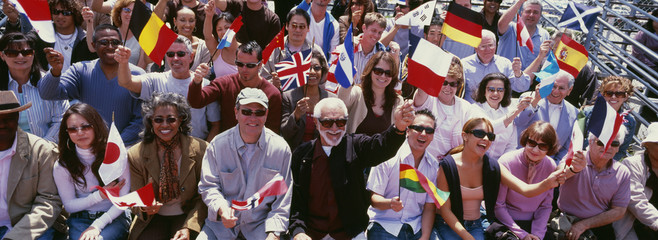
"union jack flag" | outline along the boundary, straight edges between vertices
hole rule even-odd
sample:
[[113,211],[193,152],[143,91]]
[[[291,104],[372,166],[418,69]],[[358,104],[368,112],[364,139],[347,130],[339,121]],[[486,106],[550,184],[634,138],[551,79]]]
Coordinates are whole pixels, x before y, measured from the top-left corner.
[[309,71],[311,64],[311,49],[307,50],[296,53],[275,65],[276,70],[279,78],[281,82],[281,90],[285,91],[299,87],[303,86],[307,80],[307,72]]

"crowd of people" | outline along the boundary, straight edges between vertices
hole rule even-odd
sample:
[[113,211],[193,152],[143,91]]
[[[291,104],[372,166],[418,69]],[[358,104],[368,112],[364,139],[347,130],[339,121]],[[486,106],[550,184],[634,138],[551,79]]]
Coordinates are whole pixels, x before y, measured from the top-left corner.
[[[25,16],[6,0],[2,6],[4,30],[0,42],[0,239],[349,239],[356,238],[379,239],[658,239],[658,176],[658,126],[652,122],[639,152],[628,151],[638,124],[630,114],[609,141],[588,132],[597,95],[620,114],[635,90],[629,78],[608,75],[599,82],[588,65],[576,77],[562,70],[556,74],[552,92],[542,99],[534,76],[545,64],[546,56],[567,31],[550,34],[538,24],[543,6],[539,0],[518,0],[505,12],[498,11],[502,0],[486,0],[480,14],[483,20],[482,42],[475,48],[441,34],[445,15],[437,14],[427,26],[401,26],[394,21],[427,1],[411,0],[396,5],[394,18],[383,17],[372,0],[334,0],[305,0],[291,6],[286,1],[238,0],[160,0],[143,3],[178,34],[160,63],[151,61],[129,26],[136,0],[48,0],[55,33],[54,44],[41,39]],[[440,91],[434,96],[407,83],[410,35],[421,37],[451,53],[450,66]],[[347,37],[354,41],[354,86],[325,89],[331,63]],[[117,180],[105,184],[98,170],[107,157],[110,123],[115,125],[127,149],[127,168]],[[285,92],[276,65],[299,51],[311,51],[305,85]],[[98,187],[122,196],[150,184],[156,200],[145,207],[119,208]],[[283,47],[275,49],[265,60],[262,52],[283,26],[286,31]],[[535,49],[517,45],[517,23],[523,20]],[[584,124],[584,149],[572,149],[572,131],[580,119]],[[230,26],[239,15],[244,23],[231,42],[217,50]],[[414,168],[418,190],[402,184],[402,165]],[[278,195],[261,189],[279,178],[288,189]],[[649,48],[658,46],[652,38],[637,34]],[[450,3],[470,8],[471,0],[454,0]],[[236,207],[235,201],[249,201],[248,207]],[[444,200],[433,191],[450,193]],[[652,30],[658,26],[651,21],[646,25]]]

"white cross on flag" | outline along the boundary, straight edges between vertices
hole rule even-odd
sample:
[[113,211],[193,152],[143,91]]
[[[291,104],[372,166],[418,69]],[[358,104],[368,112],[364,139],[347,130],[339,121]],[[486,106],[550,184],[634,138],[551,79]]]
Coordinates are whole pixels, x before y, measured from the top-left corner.
[[558,24],[558,28],[564,28],[564,27],[575,30],[579,30],[587,34],[594,25],[598,16],[602,10],[601,8],[597,7],[592,7],[579,3],[574,3],[573,1],[569,1],[568,6],[565,10]]

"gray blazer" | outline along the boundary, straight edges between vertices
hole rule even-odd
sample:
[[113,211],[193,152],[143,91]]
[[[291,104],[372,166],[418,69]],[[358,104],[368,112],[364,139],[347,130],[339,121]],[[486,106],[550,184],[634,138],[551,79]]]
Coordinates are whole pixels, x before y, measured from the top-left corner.
[[[306,117],[301,117],[297,122],[295,119],[293,113],[296,107],[297,102],[304,97],[304,87],[298,87],[298,88],[282,93],[282,112],[281,133],[283,137],[289,145],[292,151],[293,150],[302,143],[306,121]],[[336,95],[328,92],[320,87],[320,100],[329,97],[336,97]],[[317,129],[314,134],[314,140],[318,135]]]

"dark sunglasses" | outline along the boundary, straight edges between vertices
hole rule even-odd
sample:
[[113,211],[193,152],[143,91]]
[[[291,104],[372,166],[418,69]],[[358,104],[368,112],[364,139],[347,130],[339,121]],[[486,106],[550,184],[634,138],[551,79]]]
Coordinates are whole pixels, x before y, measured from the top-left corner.
[[625,98],[627,96],[627,92],[619,91],[620,92],[610,91],[604,91],[604,95],[607,97],[613,97],[611,96],[615,95],[619,98]]
[[68,10],[63,10],[55,9],[51,11],[52,15],[57,15],[62,14],[64,16],[70,16],[74,13],[73,12]]
[[319,120],[320,124],[324,127],[327,128],[331,128],[334,124],[335,123],[337,127],[343,127],[345,126],[347,122],[347,118],[343,118],[339,119],[327,119]]
[[502,3],[502,0],[484,0],[487,2],[491,2]]
[[21,50],[11,49],[7,49],[2,52],[7,56],[13,58],[18,56],[18,54],[20,54],[25,57],[29,57],[34,55],[35,52],[34,49],[25,49]]
[[166,52],[166,56],[172,58],[175,56],[182,57],[186,56],[187,54],[187,52],[183,51],[172,52],[170,51],[171,52]]
[[315,71],[318,72],[322,71],[322,66],[315,65],[317,66],[312,66],[309,68]]
[[266,110],[257,110],[245,109],[241,109],[241,113],[246,116],[251,116],[252,114],[258,117],[260,117],[265,116],[266,112]]
[[152,121],[158,124],[161,124],[165,122],[165,121],[170,124],[176,123],[178,120],[177,118],[172,116],[173,117],[166,117],[168,118],[161,117],[157,117],[152,119]]
[[66,129],[69,134],[73,134],[76,133],[81,130],[82,131],[84,132],[89,130],[93,128],[93,126],[89,124],[85,124],[78,127],[69,127]]
[[499,88],[491,87],[487,87],[487,91],[491,93],[493,93],[498,92],[503,93],[505,92],[505,88]]
[[444,81],[443,86],[447,86],[449,85],[451,87],[455,88],[459,86],[460,85],[459,82],[455,81],[456,82],[452,82]]
[[[612,141],[610,145],[612,147],[618,147],[622,144],[620,142],[615,140],[616,141]],[[601,147],[605,146],[605,144],[599,140],[597,140],[596,144]]]
[[375,66],[372,70],[372,73],[378,76],[382,76],[380,75],[385,74],[386,77],[392,77],[392,75],[391,70],[384,70],[380,68],[376,67]]
[[534,148],[536,146],[538,146],[539,149],[543,151],[548,151],[549,147],[550,146],[546,143],[539,143],[531,139],[527,139],[526,144],[527,147]]
[[476,130],[466,131],[466,133],[469,133],[478,138],[483,138],[486,136],[491,141],[495,141],[495,139],[496,135],[493,133],[483,131],[485,130],[478,129],[474,129]]
[[125,7],[123,9],[122,7],[123,12],[128,13],[132,13],[132,9]]
[[122,45],[122,42],[120,40],[116,39],[104,39],[96,41],[99,44],[103,46],[107,46],[111,45],[116,46]]
[[422,133],[424,131],[428,134],[433,134],[435,132],[435,128],[429,127],[420,126],[416,125],[411,125],[407,127],[419,133]]
[[259,61],[255,63],[244,63],[236,60],[235,63],[237,67],[241,68],[246,66],[248,68],[253,68],[257,67],[260,62],[261,61]]

